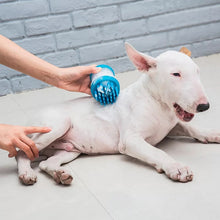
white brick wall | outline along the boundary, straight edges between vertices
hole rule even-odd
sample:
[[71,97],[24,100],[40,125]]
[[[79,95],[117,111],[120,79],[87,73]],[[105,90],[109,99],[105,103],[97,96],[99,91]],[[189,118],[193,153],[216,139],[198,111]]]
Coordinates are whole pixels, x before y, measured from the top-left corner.
[[47,0],[31,0],[29,1],[16,1],[9,3],[1,4],[0,9],[0,21],[14,20],[28,18],[38,16],[48,15],[49,13],[49,6]]
[[[124,48],[124,42],[127,41],[133,44],[137,49],[155,56],[168,49],[178,49],[183,45],[190,48],[194,57],[220,52],[220,0],[152,0],[51,0],[0,0],[0,33],[11,39],[21,46],[45,60],[57,66],[64,67],[94,63],[105,63],[111,65],[117,74],[134,68],[126,56]],[[0,96],[15,92],[20,92],[26,90],[42,88],[48,85],[37,80],[1,65],[0,66]]]
[[119,16],[118,7],[116,6],[109,6],[107,7],[102,7],[94,8],[86,10],[81,10],[73,12],[73,23],[75,28],[92,26],[100,24],[106,24],[116,22],[120,21],[119,20]]
[[41,18],[29,19],[31,20],[28,19],[24,24],[27,36],[34,36],[43,34],[47,34],[62,31],[67,31],[72,29],[72,25],[71,16],[67,14],[68,15],[54,15]]

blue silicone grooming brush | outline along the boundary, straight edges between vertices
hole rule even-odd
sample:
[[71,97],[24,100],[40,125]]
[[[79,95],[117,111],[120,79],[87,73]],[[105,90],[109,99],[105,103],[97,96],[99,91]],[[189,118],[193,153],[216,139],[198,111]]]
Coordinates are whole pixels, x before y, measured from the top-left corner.
[[96,67],[101,67],[102,69],[99,73],[90,75],[91,85],[91,92],[94,98],[103,105],[110,104],[114,103],[116,100],[119,94],[120,90],[120,85],[118,81],[115,77],[115,75],[114,71],[110,66],[102,64],[103,65],[99,65]]

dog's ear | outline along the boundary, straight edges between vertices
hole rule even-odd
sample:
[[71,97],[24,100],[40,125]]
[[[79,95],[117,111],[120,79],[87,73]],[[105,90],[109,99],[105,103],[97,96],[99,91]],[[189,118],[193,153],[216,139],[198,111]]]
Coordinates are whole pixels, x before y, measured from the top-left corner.
[[156,61],[153,57],[145,55],[145,54],[139,52],[132,46],[128,43],[126,41],[125,45],[127,54],[129,58],[135,66],[136,66],[139,71],[149,71],[150,68],[155,68],[156,66]]
[[181,52],[189,56],[190,58],[191,56],[191,51],[186,48],[187,47],[183,47],[180,49],[180,53]]

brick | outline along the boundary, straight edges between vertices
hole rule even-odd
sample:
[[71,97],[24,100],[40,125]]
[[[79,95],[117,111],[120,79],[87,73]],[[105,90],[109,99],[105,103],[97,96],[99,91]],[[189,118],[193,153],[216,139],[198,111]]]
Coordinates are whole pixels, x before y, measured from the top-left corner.
[[128,57],[122,57],[118,58],[109,60],[106,62],[105,63],[113,68],[116,74],[119,73],[125,72],[127,71],[134,70],[135,68],[133,64],[131,62]]
[[19,93],[20,92],[27,90],[31,90],[43,88],[48,87],[49,85],[41,81],[36,79],[29,76],[26,76],[22,77],[16,77],[12,79],[11,80],[12,88],[13,92]]
[[162,32],[162,33],[153,34],[145,36],[129,39],[126,41],[132,44],[137,50],[142,51],[149,51],[153,50],[158,49],[169,46],[169,43],[167,37],[167,33]]
[[11,93],[11,87],[10,82],[6,79],[1,79],[0,82],[0,96],[3,96],[8,94]]
[[220,38],[216,39],[207,41],[200,42],[198,43],[194,43],[192,46],[192,52],[194,56],[194,57],[205,56],[216,53],[220,53]]
[[9,2],[18,1],[16,0],[1,0],[0,4],[1,3],[4,3]]
[[55,51],[55,41],[53,37],[51,36],[42,36],[44,37],[39,37],[35,38],[27,39],[16,41],[16,43],[25,49],[34,54],[44,53],[49,52]]
[[220,20],[220,5],[215,6],[201,8],[198,8],[190,10],[185,11],[181,11],[173,13],[161,15],[149,18],[148,21],[149,28],[151,32],[154,31],[161,31],[166,30],[183,27],[193,25],[211,22]]
[[79,1],[78,0],[73,2],[73,0],[50,0],[50,4],[51,10],[53,13],[57,13],[66,12],[73,11],[75,9],[75,5],[77,5]]
[[[75,10],[91,8],[99,6],[103,6],[108,5],[115,4],[115,0],[104,0],[106,1],[100,0],[88,0],[84,1],[80,0],[74,0],[74,4],[73,5],[73,0],[50,0],[51,10],[54,13],[67,12]],[[134,0],[117,0],[117,4],[121,3],[130,2]]]
[[103,40],[113,40],[123,38],[131,37],[141,35],[148,33],[148,29],[147,27],[146,20],[144,19],[137,19],[139,20],[122,22],[114,24],[106,25],[101,28],[102,32]]
[[44,34],[49,33],[66,30],[70,30],[72,26],[72,22],[70,16],[68,15],[59,15],[57,16],[53,16],[41,18],[33,19],[34,20],[29,20],[25,22],[26,34],[29,36]]
[[73,12],[73,22],[75,27],[83,27],[95,25],[100,24],[102,24],[114,22],[119,20],[118,10],[117,6],[109,6],[111,7],[94,8],[94,9],[75,11],[77,12]]
[[23,74],[17,71],[7,67],[3,65],[0,65],[0,78],[5,78],[9,79],[15,76],[16,76]]
[[0,33],[6,37],[11,39],[23,37],[25,36],[24,29],[24,27],[22,23],[20,22],[8,22],[0,24]]
[[100,42],[102,39],[101,35],[100,28],[87,28],[89,29],[80,30],[76,30],[69,32],[57,34],[56,37],[57,45],[58,49],[64,49],[73,48],[81,46]]
[[209,12],[209,18],[208,18],[211,23],[212,20],[212,22],[216,21],[220,21],[220,4],[218,5],[216,5],[208,8]]
[[214,23],[203,25],[186,28],[178,30],[176,30],[168,32],[168,37],[170,46],[181,45],[189,43],[201,42],[201,41],[213,39],[218,38],[220,37],[220,31],[219,33],[220,26],[220,22],[216,23]]
[[195,7],[198,7],[220,3],[220,0],[214,0],[216,1],[211,0],[207,0],[203,1],[199,0],[183,0],[185,1],[179,0],[170,0],[168,1],[164,1],[164,7],[165,7],[167,11],[175,11],[180,10],[187,9]]
[[101,43],[103,44],[89,46],[80,48],[79,51],[80,55],[80,59],[82,63],[86,63],[88,62],[101,60],[106,59],[114,58],[122,56],[126,53],[125,52],[124,46],[122,41],[114,41],[116,42],[105,43]]
[[164,1],[162,0],[146,0],[144,1],[136,2],[136,1],[131,3],[125,4],[121,6],[121,11],[122,19],[126,20],[129,19],[139,18],[144,17],[148,17],[154,15],[159,14],[166,11],[164,7]]
[[71,66],[75,65],[79,63],[79,59],[76,52],[73,50],[67,50],[69,51],[65,51],[53,53],[42,55],[39,57],[46,61],[59,67],[64,67]]
[[19,1],[8,3],[2,4],[0,8],[0,21],[17,19],[21,18],[34,17],[34,16],[47,15],[49,12],[48,2],[45,0],[34,0],[30,1]]

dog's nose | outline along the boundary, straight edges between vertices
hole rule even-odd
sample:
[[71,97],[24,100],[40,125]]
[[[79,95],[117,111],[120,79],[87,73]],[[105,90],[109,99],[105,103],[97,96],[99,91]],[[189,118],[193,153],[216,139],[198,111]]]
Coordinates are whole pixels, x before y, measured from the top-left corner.
[[199,104],[197,107],[197,112],[202,112],[208,110],[210,106],[209,103],[205,103],[207,104]]

